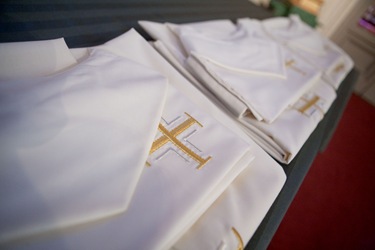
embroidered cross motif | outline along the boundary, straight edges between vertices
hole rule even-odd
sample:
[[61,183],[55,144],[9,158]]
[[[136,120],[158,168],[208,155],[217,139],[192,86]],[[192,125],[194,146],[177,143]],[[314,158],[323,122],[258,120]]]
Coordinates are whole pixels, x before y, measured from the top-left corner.
[[291,59],[289,61],[288,59],[285,63],[285,65],[287,68],[291,68],[297,72],[303,75],[306,75],[306,73],[302,70],[294,65],[296,64],[295,60]]
[[[211,155],[205,158],[199,155],[196,151],[202,152],[198,148],[188,141],[188,138],[194,134],[195,134],[196,130],[194,130],[186,135],[181,140],[177,137],[196,124],[200,127],[204,127],[199,122],[187,113],[185,113],[187,119],[169,131],[166,126],[176,122],[180,117],[177,118],[168,124],[167,121],[165,127],[161,122],[157,128],[162,135],[153,142],[150,152],[150,156],[168,143],[172,143],[172,147],[166,149],[157,159],[159,159],[167,153],[172,151],[182,158],[186,161],[190,159],[194,160],[198,165],[195,169],[200,169],[204,167],[207,163],[207,162],[211,160]],[[146,162],[147,166],[151,166],[150,162]]]
[[297,110],[301,113],[309,117],[313,114],[318,110],[322,115],[323,117],[324,113],[322,106],[324,105],[324,100],[318,96],[314,94],[310,93],[305,95],[299,99],[293,107],[293,108]]

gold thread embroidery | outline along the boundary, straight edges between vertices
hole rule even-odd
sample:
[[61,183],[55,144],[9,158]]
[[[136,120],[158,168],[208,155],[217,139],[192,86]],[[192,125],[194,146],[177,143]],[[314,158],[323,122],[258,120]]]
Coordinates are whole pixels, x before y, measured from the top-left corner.
[[189,118],[190,119],[192,120],[199,125],[201,127],[203,127],[203,125],[189,114],[185,112],[184,111],[185,115],[187,115]]
[[[314,105],[320,112],[324,117],[324,110],[318,105],[317,104],[318,101],[322,99],[318,96],[313,97],[318,99],[313,103],[313,107]],[[306,101],[304,102],[309,102],[306,98],[302,97],[301,100]],[[308,109],[307,107],[306,111]]]
[[[195,123],[197,123],[200,127],[204,127],[202,125],[191,116],[189,114],[185,113],[189,118],[181,124],[169,132],[172,136],[172,137],[176,137],[179,135]],[[154,142],[150,151],[150,155],[151,154],[156,151],[163,146],[169,141],[167,137],[164,134],[163,136],[154,141]],[[159,127],[160,129],[160,124]]]
[[[156,151],[169,142],[173,143],[174,145],[194,160],[199,164],[197,168],[198,170],[204,167],[212,158],[211,156],[204,158],[200,156],[186,146],[176,138],[176,137],[182,133],[194,124],[196,124],[201,127],[203,127],[201,123],[200,123],[195,119],[187,113],[185,113],[187,116],[189,118],[175,128],[170,131],[161,124],[159,124],[158,129],[163,135],[159,138],[155,140],[151,147],[150,154],[154,153]],[[152,165],[147,162],[150,166]]]
[[[302,114],[308,117],[309,117],[313,114],[307,114],[309,113],[308,111],[313,105],[321,114],[323,118],[325,112],[319,104],[319,102],[321,99],[324,103],[323,99],[316,95],[312,96],[314,97],[309,98],[304,96],[300,98],[298,102],[294,105],[291,107],[296,110]],[[301,102],[304,102],[304,104],[301,104]],[[300,104],[302,105],[297,105]]]
[[299,109],[298,108],[299,112],[304,113],[310,108],[316,104],[319,100],[320,99],[319,96],[315,96],[310,100],[308,102],[305,98],[305,100],[303,99],[301,100],[307,101],[306,104],[300,108]]
[[244,244],[241,236],[237,230],[233,227],[231,229],[234,234],[236,237],[238,241],[238,243],[237,250],[243,250],[244,248]]
[[188,148],[177,139],[173,136],[173,134],[168,131],[163,125],[159,124],[159,129],[168,139],[171,142],[180,149],[200,164],[199,165],[197,168],[197,169],[201,169],[211,158],[210,156],[205,159],[201,157],[194,152]]
[[289,61],[288,59],[285,63],[285,66],[288,68],[290,68],[303,75],[306,75],[306,73],[302,70],[294,65],[296,64],[295,60],[291,59]]

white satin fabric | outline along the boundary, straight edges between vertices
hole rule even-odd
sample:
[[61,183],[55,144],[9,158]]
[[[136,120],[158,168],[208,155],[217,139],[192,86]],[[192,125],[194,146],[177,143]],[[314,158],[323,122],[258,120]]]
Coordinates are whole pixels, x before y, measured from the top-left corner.
[[77,62],[70,52],[63,38],[57,39],[26,42],[0,43],[0,80],[6,80],[44,76],[58,72],[67,68],[77,63]]
[[[256,157],[250,167],[245,169],[213,204],[185,234],[173,245],[172,249],[237,249],[240,240],[233,233],[232,227],[236,229],[245,245],[254,233],[264,217],[270,206],[276,197],[285,180],[285,175],[280,167],[257,145],[243,131],[234,120],[230,118],[231,113],[227,112],[225,108],[206,88],[195,84],[199,83],[194,79],[186,77],[199,89],[200,93],[190,84],[184,80],[176,80],[182,78],[178,75],[174,74],[169,65],[164,65],[161,61],[156,65],[172,79],[170,83],[178,83],[177,87],[182,90],[203,108],[209,112],[253,146],[253,150]],[[160,53],[163,51],[162,55],[170,55],[165,57],[169,61],[174,65],[173,62],[178,62],[178,57],[173,50],[168,50],[172,43],[165,44],[161,41],[156,41],[154,45]],[[182,64],[175,64],[176,68],[186,76],[189,73]],[[154,33],[159,34],[169,30],[163,26],[155,25],[158,29]],[[211,99],[202,98],[202,93]]]
[[[281,167],[271,158],[242,131],[233,120],[228,117],[228,114],[219,109],[199,91],[185,79],[166,61],[158,55],[156,51],[152,50],[140,36],[136,34],[129,34],[127,41],[123,40],[122,46],[133,49],[123,49],[121,50],[124,55],[152,68],[156,69],[168,78],[171,84],[190,98],[194,103],[224,124],[249,144],[255,157],[251,165],[244,170],[215,202],[216,206],[224,208],[220,216],[217,217],[217,222],[204,220],[212,226],[221,223],[225,225],[231,225],[237,228],[244,242],[248,241],[260,223],[279,192],[285,181],[285,175]],[[201,228],[197,231],[193,228],[188,231],[192,230],[196,232],[195,237],[190,239],[199,242],[202,238],[206,243],[216,241],[217,238],[224,239],[232,236],[232,233],[224,230],[219,232],[215,235],[205,228]],[[235,211],[238,211],[237,218],[243,217],[234,221],[230,215],[234,210],[225,210],[225,204],[231,204],[232,200],[242,196],[243,198],[242,202],[238,202],[233,207]],[[211,212],[212,206],[203,215],[218,212]],[[222,153],[227,151],[229,147],[221,148]],[[201,249],[206,249],[203,244]],[[228,190],[234,190],[239,190],[234,192]]]
[[[0,179],[0,242],[15,241],[30,237],[105,218],[126,211],[132,198],[146,161],[155,136],[166,98],[167,80],[158,73],[126,59],[120,58],[104,52],[98,51],[82,63],[68,71],[48,77],[17,81],[7,81],[0,84],[1,145],[0,158],[1,172]],[[123,73],[123,69],[128,69],[127,75]]]
[[[227,250],[238,249],[241,240],[245,246],[253,235],[264,217],[266,212],[277,196],[276,187],[281,184],[283,178],[280,169],[269,167],[273,165],[271,158],[266,156],[264,151],[258,147],[256,150],[256,157],[251,168],[246,168],[225,191],[186,233],[173,245],[172,249],[176,250],[205,249],[214,249]],[[233,229],[239,233],[238,237],[233,231]]]
[[[230,29],[227,24],[220,29],[221,22],[217,22],[215,26],[201,25],[205,28],[199,29],[201,23],[197,23],[181,25],[161,24],[143,21],[139,24],[155,38],[161,40],[170,52],[169,58],[174,58],[185,68],[189,67],[192,74],[201,79],[202,72],[198,74],[192,65],[186,65],[186,58],[179,55],[187,53],[190,57],[199,62],[214,81],[209,82],[201,81],[209,89],[214,93],[237,118],[241,118],[251,112],[256,119],[271,123],[291,104],[295,102],[301,95],[315,83],[320,76],[320,72],[306,62],[299,56],[280,46],[270,39],[254,36],[252,33],[240,26],[236,27],[233,23]],[[294,67],[286,67],[285,63],[293,61]],[[172,29],[175,35],[171,34]],[[211,24],[216,23],[211,20]],[[293,68],[298,68],[299,72]],[[175,51],[184,51],[180,53]]]
[[224,19],[217,20],[212,20],[193,23],[186,24],[176,25],[172,23],[160,23],[149,21],[142,20],[138,21],[139,25],[145,30],[146,30],[151,37],[155,40],[162,40],[169,49],[171,49],[180,62],[183,62],[187,58],[188,54],[185,50],[183,45],[177,35],[173,32],[172,32],[175,28],[180,27],[194,28],[200,32],[205,33],[210,32],[211,34],[215,34],[230,33],[235,31],[236,27],[230,20]]
[[[157,50],[187,77],[187,72],[193,72],[196,80],[191,82],[217,105],[222,108],[230,111],[232,117],[238,121],[247,133],[263,148],[277,160],[284,163],[289,163],[295,156],[321,119],[335,98],[336,95],[332,87],[328,86],[326,81],[319,78],[320,75],[318,70],[301,56],[287,48],[283,49],[287,61],[292,62],[286,69],[287,73],[294,74],[295,79],[299,77],[301,81],[307,75],[312,76],[308,87],[304,88],[293,102],[271,123],[260,122],[253,116],[246,111],[246,105],[228,90],[229,86],[217,76],[217,72],[221,73],[224,79],[231,79],[229,73],[222,68],[213,64],[203,64],[196,56],[192,56],[178,65],[177,55],[173,50],[169,50],[173,43],[167,39],[165,48]],[[245,30],[248,35],[257,39],[266,40],[271,39],[258,20],[242,19],[238,23],[239,29]],[[159,33],[163,34],[169,32],[168,27],[159,24],[149,23],[144,27],[146,30],[153,29],[155,34]],[[316,103],[311,104],[313,107],[308,107],[308,102],[302,95],[313,95]],[[259,91],[259,94],[263,93],[261,98],[267,98],[268,91],[264,89],[264,92]],[[304,114],[304,112],[310,112],[313,110],[318,110],[314,116]],[[159,48],[163,47],[164,42],[160,40],[156,42]],[[272,100],[268,100],[269,106],[276,102]],[[235,84],[240,85],[240,81],[236,78]],[[239,114],[243,112],[241,117],[232,114]],[[320,89],[315,95],[316,89]],[[308,110],[303,110],[305,106]],[[215,67],[215,71],[211,69]],[[298,107],[302,112],[298,111]]]
[[71,48],[73,49],[69,49],[69,50],[72,55],[77,61],[77,62],[81,62],[81,61],[89,56],[89,48]]
[[217,65],[239,73],[244,73],[264,75],[270,75],[286,79],[286,74],[283,59],[283,53],[279,45],[272,41],[266,41],[250,37],[245,30],[236,28],[233,24],[233,29],[214,27],[211,29],[200,29],[198,24],[186,25],[167,25],[177,35],[188,55],[194,54],[204,58],[212,63]]
[[289,108],[272,124],[268,124],[260,122],[250,117],[244,117],[244,119],[240,121],[248,129],[244,130],[251,135],[254,140],[276,159],[284,163],[289,163],[292,161],[326,113],[336,97],[336,93],[330,84],[326,83],[324,80],[320,80],[315,86],[304,94],[293,106]]
[[[291,61],[297,66],[288,67],[286,70],[286,78],[284,79],[278,77],[268,76],[263,76],[255,74],[238,74],[226,68],[212,64],[204,58],[194,55],[188,59],[189,68],[193,71],[195,76],[209,89],[230,109],[237,118],[241,119],[250,113],[258,120],[269,124],[274,122],[282,113],[286,109],[298,99],[301,95],[315,84],[320,79],[320,72],[314,69],[311,65],[307,64],[299,57],[293,54],[289,51],[285,51],[285,62]],[[198,63],[204,68],[204,71],[197,69],[195,64]],[[202,80],[206,73],[212,81]],[[196,63],[191,62],[196,60]],[[292,67],[296,67],[296,70]]]
[[[150,202],[155,209],[159,211],[158,216],[151,214],[150,221],[157,220],[147,227],[149,231],[153,226],[155,234],[149,237],[146,242],[140,238],[133,242],[131,246],[143,244],[145,249],[164,249],[169,246],[179,238],[223,191],[243,169],[247,167],[253,158],[246,144],[239,140],[230,132],[224,129],[213,120],[198,111],[197,107],[176,90],[173,85],[169,87],[167,101],[163,114],[165,121],[170,121],[186,112],[200,122],[204,126],[197,129],[197,135],[193,135],[191,139],[198,148],[204,150],[204,148],[211,149],[204,154],[209,155],[213,158],[203,169],[197,172],[194,167],[181,161],[175,161],[175,157],[179,158],[173,151],[150,168],[155,174],[150,174],[150,178],[154,178],[158,172],[157,168],[171,168],[169,173],[164,169],[160,181],[163,185],[158,190],[157,186],[153,188],[154,192],[165,194],[165,200],[160,208]],[[146,44],[141,42],[134,31],[130,32],[111,41],[100,48],[111,51],[120,56],[128,57],[150,66],[150,61],[157,60],[157,57],[152,60],[146,60],[140,55],[149,52],[149,59],[155,52],[147,45],[138,50],[131,44]],[[132,225],[132,232],[129,231],[129,242],[142,233],[145,228],[140,227],[138,232]],[[139,205],[135,211],[142,213],[129,216],[139,218],[144,212]],[[222,149],[228,147],[228,143],[232,146],[226,150],[226,154],[222,154]],[[145,185],[150,186],[151,180],[147,180]]]
[[[287,46],[310,62],[324,72],[323,78],[336,89],[337,89],[342,81],[354,66],[354,63],[350,57],[340,48],[331,41],[320,34],[301,20],[298,15],[292,15],[288,17],[280,17],[267,19],[261,22],[266,32],[275,40]],[[250,19],[243,19],[238,22],[245,23],[258,22],[255,20],[249,21]]]
[[[133,30],[93,50],[94,55],[109,52],[114,53],[123,58],[128,58],[149,68],[156,70],[166,76],[171,84],[168,88],[166,100],[162,113],[158,118],[169,130],[187,119],[186,112],[200,122],[202,126],[196,124],[179,139],[192,143],[191,149],[204,158],[213,157],[202,169],[196,170],[196,163],[177,150],[160,156],[153,154],[147,159],[151,166],[143,168],[143,172],[137,183],[134,194],[127,209],[115,215],[83,224],[48,232],[38,237],[29,237],[26,241],[8,242],[6,247],[10,249],[124,249],[167,249],[175,243],[223,192],[230,183],[238,176],[250,182],[241,189],[243,193],[254,193],[252,203],[242,203],[243,210],[250,205],[251,214],[245,214],[249,221],[242,221],[242,231],[244,241],[248,240],[259,224],[279,192],[285,180],[285,175],[280,167],[242,132],[232,121],[211,103],[176,71]],[[129,67],[112,67],[118,74],[102,77],[97,80],[107,82],[122,75],[127,76]],[[200,111],[196,105],[206,110],[233,130],[234,134]],[[153,112],[139,112],[136,107],[134,114],[155,117]],[[81,78],[90,80],[98,75],[79,74]],[[229,203],[232,198],[231,194],[218,199]],[[179,91],[185,93],[195,104],[186,99]],[[202,236],[209,235],[209,231],[201,231]],[[242,136],[247,142],[246,144],[237,137]],[[143,68],[146,73],[151,69]],[[139,96],[133,93],[133,99]],[[161,136],[160,131],[155,139]],[[138,142],[135,138],[131,142]]]
[[[264,149],[277,160],[283,163],[290,163],[299,151],[319,122],[323,117],[336,97],[336,94],[333,88],[323,80],[318,78],[314,86],[303,94],[294,104],[289,107],[271,124],[259,121],[249,114],[240,118],[232,117],[244,126],[245,132],[249,135]],[[189,65],[195,68],[196,75],[202,81],[208,83],[216,81],[207,72],[205,68],[196,61],[189,58]],[[217,89],[209,89],[215,94],[220,91],[224,92],[223,87],[216,85]],[[308,107],[310,101],[315,103],[311,103],[311,107]],[[302,110],[306,107],[307,111]],[[227,99],[231,98],[228,95]]]

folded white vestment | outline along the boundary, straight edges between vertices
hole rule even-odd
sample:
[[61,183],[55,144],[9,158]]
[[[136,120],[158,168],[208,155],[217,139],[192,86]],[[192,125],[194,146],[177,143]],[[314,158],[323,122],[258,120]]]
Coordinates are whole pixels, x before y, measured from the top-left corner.
[[[155,136],[166,98],[167,80],[156,72],[130,61],[105,53],[97,53],[78,66],[54,76],[24,80],[5,81],[0,84],[1,145],[0,206],[0,242],[18,239],[80,224],[116,214],[126,211],[131,200]],[[123,74],[123,68],[129,69],[129,74]]]
[[[2,127],[1,136],[13,147],[1,149],[1,162],[8,166],[1,177],[2,197],[0,218],[8,223],[0,225],[3,245],[9,248],[55,249],[167,249],[177,241],[240,173],[249,167],[254,157],[249,145],[232,132],[202,112],[173,86],[184,86],[191,89],[190,83],[173,83],[166,88],[165,80],[155,70],[168,75],[168,81],[186,81],[133,30],[99,47],[91,50],[90,56],[72,69],[55,76],[26,82],[10,82],[2,85],[2,116],[12,118]],[[260,218],[255,219],[259,223],[279,191],[286,178],[280,167],[267,157],[268,169],[275,169],[270,175],[273,182],[266,189],[265,201],[261,201]],[[15,94],[23,97],[24,102],[11,98]],[[23,205],[12,211],[14,205]],[[22,193],[19,198],[12,195]]]
[[[295,102],[303,93],[313,85],[320,76],[320,72],[299,57],[270,39],[263,39],[255,37],[240,26],[233,32],[221,33],[203,32],[187,25],[181,26],[175,25],[172,29],[179,37],[185,49],[193,59],[198,61],[215,80],[214,82],[201,82],[225,103],[235,116],[239,118],[249,113],[253,114],[256,119],[271,123],[291,104]],[[218,83],[225,88],[217,87]],[[195,69],[191,67],[193,74]]]
[[[170,84],[179,89],[200,107],[224,124],[250,144],[255,157],[250,167],[247,167],[215,202],[200,218],[196,224],[183,236],[181,240],[186,239],[197,242],[198,249],[206,249],[207,244],[214,244],[219,241],[230,247],[231,243],[226,240],[234,235],[231,230],[232,227],[236,229],[245,244],[248,241],[255,231],[279,192],[285,180],[285,175],[281,167],[274,161],[239,128],[230,118],[214,105],[198,91],[169,64],[147,45],[145,41],[138,35],[132,33],[132,36],[128,36],[126,40],[119,40],[118,48],[120,48],[123,55],[145,65],[157,70],[168,77]],[[215,226],[219,224],[223,225],[220,230],[213,234]],[[195,225],[205,223],[209,227],[200,227]],[[179,241],[177,246],[184,247],[183,243]],[[219,214],[219,216],[211,217],[210,214]],[[231,146],[227,146],[224,150],[228,149]],[[232,203],[234,200],[239,202]]]
[[[246,132],[264,149],[277,160],[283,163],[289,163],[294,158],[329,108],[336,97],[334,89],[322,79],[317,79],[319,81],[291,106],[284,111],[274,122],[270,124],[259,121],[250,115],[246,115],[240,118],[234,118],[244,126]],[[200,81],[211,82],[216,81],[207,72],[203,66],[196,61],[189,58],[189,64],[194,68]]]
[[[316,78],[309,89],[304,90],[304,96],[317,96],[310,100],[301,97],[283,111],[279,117],[272,123],[259,122],[249,114],[239,117],[231,115],[235,119],[244,126],[246,133],[250,135],[256,142],[277,160],[284,163],[288,163],[293,159],[330,106],[336,96],[335,91],[319,78]],[[167,37],[166,33],[171,33],[170,28],[166,25],[150,22],[141,22],[142,27],[147,30],[153,30],[152,35],[165,34],[155,39],[163,38],[167,41],[156,41],[155,46],[162,55],[168,59],[171,63],[175,63],[175,67],[186,76],[192,72],[197,79],[193,83],[215,103],[222,102],[219,106],[223,107],[223,99],[228,100],[224,105],[232,114],[235,113],[231,107],[234,107],[233,103],[239,103],[237,98],[230,94],[224,84],[218,84],[218,78],[208,70],[214,67],[218,73],[225,70],[214,64],[204,65],[193,56],[178,65],[177,62],[181,62],[175,52],[177,48],[172,40],[165,39]],[[286,70],[293,74],[302,76],[311,70],[316,73],[316,69],[302,58],[286,48],[284,54],[289,54],[297,57],[300,61],[290,60]],[[269,36],[264,31],[260,25],[254,26],[250,29],[246,25],[238,24],[242,29],[246,30],[249,35],[258,39],[270,40]],[[306,104],[299,109],[295,109],[296,105],[300,105],[304,103]],[[226,94],[225,98],[219,98],[223,93]],[[266,90],[263,95],[268,95]],[[309,110],[309,115],[304,114]],[[190,71],[194,67],[194,72]],[[295,114],[290,117],[290,113]],[[315,113],[312,117],[310,113]],[[228,102],[233,105],[227,105]],[[207,87],[215,86],[211,88]]]
[[351,58],[340,48],[334,43],[327,38],[320,34],[301,20],[298,15],[292,15],[288,17],[279,17],[267,19],[263,21],[251,20],[247,18],[238,20],[242,25],[247,25],[251,27],[255,22],[260,22],[264,29],[268,34],[272,38],[280,43],[285,45],[300,55],[324,72],[323,79],[332,85],[336,90],[340,84],[353,67],[354,64]]

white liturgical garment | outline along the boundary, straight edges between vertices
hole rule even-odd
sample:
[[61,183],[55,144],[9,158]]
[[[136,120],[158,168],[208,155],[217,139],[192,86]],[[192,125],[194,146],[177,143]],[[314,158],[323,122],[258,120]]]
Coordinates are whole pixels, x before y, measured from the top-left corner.
[[[0,240],[11,240],[83,223],[126,211],[142,171],[155,135],[165,100],[167,83],[165,78],[155,72],[128,60],[120,59],[107,53],[99,52],[75,68],[54,76],[23,81],[9,81],[0,83],[1,146],[0,217],[2,222],[0,226]],[[128,68],[129,74],[122,74],[122,68]]]
[[326,83],[324,80],[320,80],[313,88],[308,91],[292,106],[285,111],[283,113],[274,123],[268,124],[260,122],[250,117],[244,117],[240,122],[249,129],[244,130],[250,134],[252,138],[277,160],[284,163],[290,163],[307,140],[331,105],[336,97],[335,91],[330,84]]
[[[270,39],[262,39],[249,35],[247,30],[240,28],[229,28],[218,29],[219,23],[210,31],[206,25],[204,31],[198,28],[200,23],[180,25],[174,25],[168,24],[166,28],[156,23],[143,21],[139,23],[147,30],[153,30],[152,34],[162,39],[166,40],[165,45],[169,48],[177,44],[176,37],[168,33],[168,28],[178,35],[184,48],[190,55],[190,60],[197,60],[214,80],[209,82],[200,81],[220,99],[235,116],[239,118],[251,112],[258,120],[263,120],[269,123],[273,122],[288,106],[293,103],[308,89],[315,83],[320,76],[320,72],[297,55],[293,54]],[[179,45],[170,50],[177,60],[186,67],[186,62],[175,52],[182,45]],[[189,64],[190,70],[198,79],[202,77],[202,71],[198,74],[193,66]]]
[[[179,74],[164,60],[148,46],[145,43],[140,37],[134,34],[121,44],[125,48],[121,50],[128,57],[138,62],[158,70],[168,77],[170,83],[175,86],[185,94],[189,96],[191,100],[223,123],[251,145],[255,156],[251,166],[242,171],[241,173],[219,198],[215,202],[201,217],[205,223],[211,225],[207,227],[197,227],[194,225],[188,234],[189,240],[197,242],[198,249],[206,249],[207,244],[213,243],[220,239],[230,249],[231,243],[238,244],[237,241],[227,242],[227,239],[233,237],[232,230],[227,230],[213,231],[213,228],[218,222],[226,226],[235,227],[240,235],[244,243],[248,241],[257,228],[260,223],[279,192],[285,180],[285,175],[281,167],[272,159],[258,146],[225,114],[207,99]],[[212,216],[206,217],[207,214],[216,214]],[[198,242],[203,243],[200,248]],[[224,147],[225,153],[228,147]],[[176,243],[180,246],[183,243]],[[233,200],[237,202],[233,205]],[[189,234],[192,230],[194,234]],[[212,209],[214,205],[218,210],[216,208]],[[200,223],[201,219],[196,223]]]
[[[149,156],[143,162],[145,166],[140,179],[134,178],[137,183],[128,207],[110,217],[99,217],[78,227],[62,224],[63,228],[53,228],[48,232],[35,232],[44,237],[28,237],[26,246],[17,242],[16,247],[36,248],[71,249],[83,248],[94,249],[138,249],[166,249],[179,239],[182,235],[221,194],[230,183],[245,169],[249,167],[254,157],[247,144],[236,135],[202,112],[176,89],[171,84],[167,91],[166,101],[161,115],[154,112],[143,112],[155,122],[158,117],[158,123],[151,144],[148,149]],[[78,71],[91,61],[95,62],[110,51],[119,55],[116,60],[130,62],[123,57],[128,57],[139,62],[143,60],[151,67],[164,67],[167,72],[173,70],[136,32],[130,31],[123,36],[110,42],[99,48],[92,50],[90,57],[74,68],[72,72]],[[134,80],[134,84],[129,85],[137,89],[140,80],[133,75],[139,72],[129,65],[111,65],[111,77],[101,74],[99,62],[94,69],[99,73],[87,74],[77,74],[77,84],[72,80],[71,85],[82,95],[84,90],[80,83],[84,85],[91,80],[100,84],[116,82],[118,87],[112,89],[118,94],[122,93],[119,82],[124,78]],[[115,119],[125,119],[123,130],[128,130],[129,125],[136,126],[141,118],[137,118],[133,123],[123,117],[129,114],[138,115],[139,108],[132,106],[123,110],[123,114]],[[281,169],[271,161],[272,168],[280,169],[275,174],[277,180],[269,197],[275,198],[285,178]],[[84,101],[88,99],[95,103],[100,99],[88,95],[80,101],[85,108],[99,109],[95,104],[93,107]],[[112,183],[108,188],[115,187],[109,172],[103,180],[93,172],[99,180]],[[128,98],[124,98],[124,102],[138,98],[138,94],[130,91]],[[126,160],[110,158],[123,166],[123,171],[128,165]],[[127,148],[132,148],[137,139],[127,140]],[[118,195],[122,194],[116,189],[123,190],[127,188],[116,186],[112,193]],[[76,197],[87,193],[77,187]],[[50,211],[59,211],[58,204],[52,199],[51,204],[57,206]],[[89,141],[95,149],[101,140]],[[71,203],[67,198],[61,209],[68,207]],[[141,74],[141,79],[155,78],[150,75]],[[153,92],[159,87],[152,82],[155,86],[145,93]],[[267,210],[273,201],[265,199]],[[148,97],[160,100],[165,100],[164,96]],[[148,106],[149,100],[143,100],[141,106]],[[56,76],[70,76],[71,71]],[[135,156],[123,150],[126,157]],[[121,174],[115,174],[117,179],[124,178]],[[145,67],[141,67],[144,72],[152,71]],[[41,223],[37,216],[32,222]],[[100,152],[96,151],[95,157],[91,156],[92,162]],[[140,136],[141,130],[137,132],[132,136]],[[87,208],[87,214],[96,209]],[[12,247],[12,241],[9,241],[7,247]],[[65,169],[61,168],[59,173],[65,173]],[[80,138],[75,139],[79,147]],[[39,204],[40,200],[34,200],[33,203]],[[156,109],[158,105],[153,104],[152,107]],[[106,200],[100,200],[107,206]],[[262,210],[261,215],[265,214],[266,210]],[[45,223],[52,222],[45,218]],[[155,77],[163,82],[163,78]],[[100,186],[96,190],[101,193]],[[165,88],[161,92],[165,95]],[[50,99],[54,101],[54,94]],[[83,155],[79,154],[77,160]],[[92,140],[98,139],[92,136]],[[69,170],[66,174],[72,174]],[[86,182],[90,181],[86,176]]]
[[272,18],[262,21],[246,19],[238,20],[243,24],[247,23],[250,27],[252,22],[260,22],[270,37],[283,44],[284,44],[302,56],[307,60],[324,72],[323,78],[336,89],[338,88],[340,84],[353,67],[354,65],[352,60],[344,51],[331,41],[303,22],[298,15],[292,15],[288,17],[282,17]]
[[[243,117],[231,116],[244,126],[246,133],[252,137],[256,142],[277,160],[284,163],[288,163],[293,159],[332,103],[336,96],[335,91],[317,76],[311,83],[310,88],[306,88],[297,99],[285,109],[273,123],[269,124],[259,121],[247,113]],[[187,60],[188,64],[180,64],[175,67],[183,72],[182,68],[188,69],[194,68],[194,74],[198,81],[191,81],[207,96],[220,107],[224,106],[233,114],[244,110],[241,106],[241,102],[227,91],[227,85],[223,84],[218,84],[218,78],[208,72],[207,68],[215,67],[219,72],[224,70],[213,63],[208,67],[192,56]],[[302,77],[307,74],[313,74],[310,70],[318,75],[317,70],[314,66],[305,61],[302,57],[286,48],[284,53],[295,57],[287,60],[286,71],[298,77]],[[270,38],[258,21],[249,26],[240,21],[238,25],[250,35],[258,39],[270,40]],[[171,49],[168,53],[169,46],[164,46],[164,49],[157,50],[172,63],[178,63],[176,54]],[[163,29],[160,25],[149,22],[144,28],[149,29],[154,29],[162,33],[171,32],[166,28]],[[322,88],[317,95],[322,95],[321,98],[315,97],[307,102],[303,96],[309,93],[315,93],[316,88]],[[314,110],[314,116],[306,116],[306,110],[310,111]],[[158,41],[158,47],[162,47],[163,41]],[[265,90],[263,95],[266,97],[268,92]],[[166,44],[173,44],[168,39]],[[270,99],[270,105],[275,102]],[[296,108],[299,104],[300,112]],[[229,77],[226,71],[225,77]],[[291,113],[295,115],[285,115]]]
[[[336,97],[334,89],[322,79],[317,79],[315,85],[310,89],[292,105],[288,108],[271,124],[259,121],[250,115],[246,115],[240,118],[236,118],[239,122],[245,126],[245,131],[262,147],[277,160],[284,163],[289,163],[295,157],[298,152],[329,108]],[[201,81],[210,82],[216,81],[209,74],[205,74],[205,70],[197,61],[189,60],[190,65],[194,68]],[[225,91],[217,87],[216,91]]]

